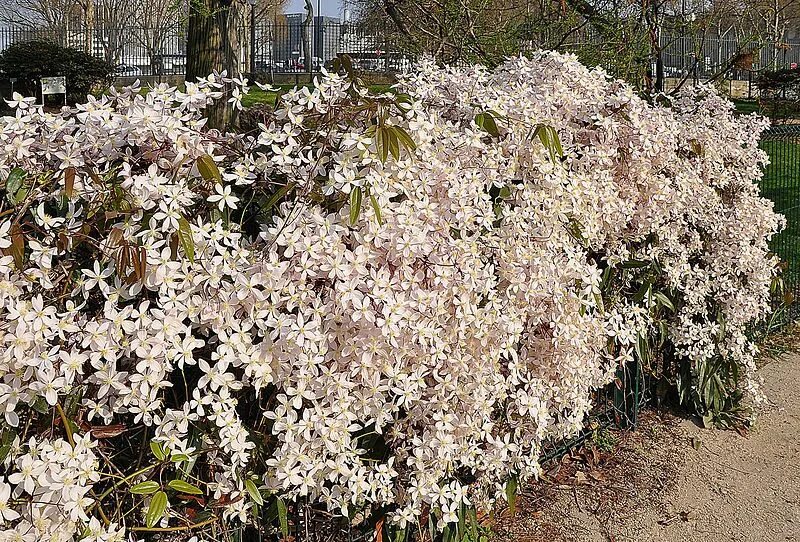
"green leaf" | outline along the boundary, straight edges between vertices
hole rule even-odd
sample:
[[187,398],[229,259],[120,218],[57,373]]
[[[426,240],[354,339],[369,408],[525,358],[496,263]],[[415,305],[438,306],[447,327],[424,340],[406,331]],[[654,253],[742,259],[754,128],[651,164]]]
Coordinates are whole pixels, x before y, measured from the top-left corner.
[[11,170],[6,180],[5,188],[9,202],[13,204],[18,202],[16,196],[22,185],[23,181],[28,174],[23,169],[16,167]]
[[166,510],[168,499],[166,494],[162,491],[158,491],[152,498],[145,517],[146,526],[151,529],[163,516]]
[[197,159],[197,167],[199,172],[204,179],[208,181],[213,181],[219,184],[222,180],[220,171],[214,160],[210,155],[206,154]]
[[386,128],[380,125],[376,130],[376,148],[380,161],[384,163],[388,160],[389,148],[387,138]]
[[350,224],[355,225],[359,217],[361,208],[363,195],[361,187],[357,186],[352,188],[350,196]]
[[553,127],[539,123],[534,131],[534,135],[537,135],[543,145],[548,151],[552,162],[556,163],[558,158],[563,157],[563,149],[557,132]]
[[483,112],[476,115],[475,120],[477,126],[494,137],[499,137],[500,134],[496,123],[494,117],[491,113],[487,112]]
[[661,291],[656,291],[653,296],[660,304],[674,312],[675,311],[675,307],[671,300]]
[[150,441],[150,448],[154,456],[158,459],[162,461],[166,459],[166,455],[160,443],[156,441]]
[[512,478],[506,483],[505,491],[507,499],[509,506],[509,511],[512,517],[514,516],[515,512],[516,499],[518,482],[517,482],[516,478]]
[[15,431],[8,429],[2,430],[2,437],[0,440],[1,445],[0,448],[0,462],[4,461],[10,452],[17,435]]
[[49,411],[50,407],[44,398],[40,396],[36,398],[31,406],[35,411],[41,414],[45,414]]
[[177,454],[173,454],[170,456],[170,460],[175,463],[188,462],[190,459],[189,455],[178,453]]
[[271,197],[268,201],[263,207],[264,211],[271,209],[274,205],[288,193],[296,187],[297,183],[290,183],[277,190]]
[[289,534],[288,523],[287,508],[285,502],[281,498],[277,498],[277,502],[278,516],[280,524],[280,529],[282,534],[284,538],[287,538]]
[[247,491],[254,503],[260,506],[263,505],[263,499],[255,483],[250,479],[245,480],[245,486]]
[[474,542],[478,540],[478,526],[477,513],[475,507],[469,509],[470,528],[471,538]]
[[182,480],[175,479],[171,481],[167,484],[170,488],[178,492],[193,495],[200,495],[204,492],[199,488]]
[[382,215],[380,207],[378,202],[374,195],[370,193],[370,199],[373,210],[376,216],[377,221],[379,225],[383,225]]
[[132,486],[129,490],[130,494],[141,495],[148,495],[154,493],[160,489],[160,484],[154,481],[145,481]]
[[401,127],[395,125],[394,130],[399,141],[405,148],[408,152],[415,151],[417,147],[416,144],[409,134]]
[[638,269],[646,267],[650,265],[651,261],[631,260],[620,263],[620,267],[624,269]]
[[191,226],[187,219],[182,216],[178,220],[179,227],[178,232],[178,236],[181,246],[192,264],[194,263],[195,251],[195,247],[192,233]]
[[400,154],[400,147],[398,139],[392,126],[387,126],[385,129],[385,138],[388,145],[389,152],[393,156],[395,160],[399,160]]
[[638,335],[637,340],[634,344],[634,349],[637,356],[640,361],[644,364],[649,360],[649,345],[647,340],[644,334],[640,332]]

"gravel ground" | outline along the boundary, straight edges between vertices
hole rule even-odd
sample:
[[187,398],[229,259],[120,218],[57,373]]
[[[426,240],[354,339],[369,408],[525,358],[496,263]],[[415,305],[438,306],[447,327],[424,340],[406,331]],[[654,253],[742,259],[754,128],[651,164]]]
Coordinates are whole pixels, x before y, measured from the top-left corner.
[[515,515],[501,514],[494,528],[499,542],[648,542],[769,542],[800,541],[800,354],[795,353],[772,362],[760,369],[768,402],[754,427],[747,433],[702,429],[690,422],[665,413],[647,412],[637,432],[605,436],[620,439],[609,452],[586,450],[574,453],[548,471],[548,481],[527,489],[520,495]]

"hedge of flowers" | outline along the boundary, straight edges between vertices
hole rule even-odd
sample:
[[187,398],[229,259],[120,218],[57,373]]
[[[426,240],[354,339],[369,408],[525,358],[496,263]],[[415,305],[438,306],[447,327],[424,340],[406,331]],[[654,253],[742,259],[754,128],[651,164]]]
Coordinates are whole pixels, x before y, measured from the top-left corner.
[[766,246],[782,222],[755,187],[767,157],[756,146],[766,121],[756,116],[734,117],[731,105],[704,86],[662,105],[650,105],[626,85],[565,55],[542,53],[497,68],[441,69],[425,62],[391,94],[374,96],[343,75],[327,74],[311,88],[286,92],[272,113],[253,132],[228,134],[206,128],[202,112],[216,99],[239,104],[248,84],[216,74],[179,90],[162,84],[144,94],[132,86],[53,114],[16,95],[0,130],[0,173],[5,189],[0,207],[0,406],[3,412],[0,505],[3,540],[117,540],[163,530],[198,534],[273,518],[276,532],[287,530],[286,509],[299,499],[350,518],[369,517],[396,536],[428,528],[454,538],[470,515],[513,493],[512,486],[538,474],[542,443],[577,433],[590,409],[592,391],[613,381],[617,367],[633,359],[652,365],[664,347],[673,350],[690,393],[723,361],[737,370],[723,392],[757,394],[753,345],[745,335],[748,325],[766,315],[777,262]]

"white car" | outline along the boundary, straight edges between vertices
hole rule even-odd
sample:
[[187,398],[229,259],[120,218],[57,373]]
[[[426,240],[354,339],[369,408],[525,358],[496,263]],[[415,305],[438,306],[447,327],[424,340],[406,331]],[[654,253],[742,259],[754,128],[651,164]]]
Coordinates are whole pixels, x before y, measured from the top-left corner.
[[141,75],[141,69],[137,66],[121,64],[115,69],[115,75],[123,77],[135,77]]

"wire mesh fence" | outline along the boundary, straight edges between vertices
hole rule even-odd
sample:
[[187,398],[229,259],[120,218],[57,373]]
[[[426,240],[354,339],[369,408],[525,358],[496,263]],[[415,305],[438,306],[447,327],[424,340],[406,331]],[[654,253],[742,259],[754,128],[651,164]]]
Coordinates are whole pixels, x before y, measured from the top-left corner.
[[[800,300],[800,124],[790,124],[770,127],[762,136],[761,147],[769,154],[770,162],[766,169],[760,186],[762,195],[774,202],[775,210],[786,218],[786,228],[771,241],[772,250],[783,260],[785,268],[783,274],[785,289],[792,294],[793,300]],[[790,318],[800,317],[800,303],[796,302],[788,304],[787,311]]]

